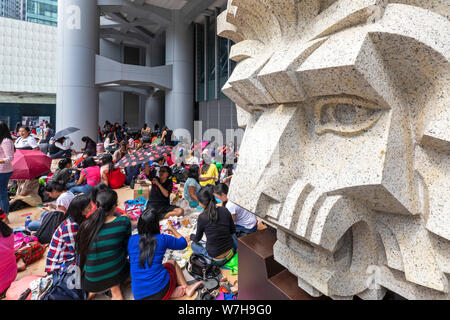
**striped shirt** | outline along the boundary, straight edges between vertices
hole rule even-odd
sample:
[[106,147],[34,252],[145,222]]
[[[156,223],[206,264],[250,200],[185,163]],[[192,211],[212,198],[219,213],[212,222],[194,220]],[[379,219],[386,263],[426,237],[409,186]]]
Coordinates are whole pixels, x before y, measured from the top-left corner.
[[129,275],[129,266],[127,260],[127,246],[129,238],[131,235],[131,224],[128,217],[121,216],[108,223],[105,223],[98,233],[97,238],[90,246],[83,269],[82,284],[83,289],[89,292],[100,292],[108,289],[124,281]]

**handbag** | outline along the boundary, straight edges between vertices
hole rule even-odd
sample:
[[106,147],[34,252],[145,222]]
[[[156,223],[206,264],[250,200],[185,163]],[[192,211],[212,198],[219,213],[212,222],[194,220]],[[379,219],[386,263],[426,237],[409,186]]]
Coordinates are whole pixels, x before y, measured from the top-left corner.
[[196,279],[201,281],[205,281],[209,279],[218,278],[221,276],[220,270],[217,266],[213,264],[211,260],[204,256],[193,253],[190,257],[189,260],[187,269],[190,274]]

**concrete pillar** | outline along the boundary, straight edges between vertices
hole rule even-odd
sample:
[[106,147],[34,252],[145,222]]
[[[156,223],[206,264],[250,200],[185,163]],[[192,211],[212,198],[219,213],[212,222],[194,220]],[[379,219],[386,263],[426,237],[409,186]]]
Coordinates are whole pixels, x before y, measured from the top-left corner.
[[176,133],[175,129],[185,129],[189,131],[192,137],[193,131],[194,109],[194,56],[193,51],[194,39],[193,24],[185,24],[180,14],[180,10],[172,10],[172,22],[166,31],[166,65],[173,65],[173,89],[166,92],[165,103],[165,121],[167,126]]
[[159,91],[154,93],[146,99],[145,108],[145,121],[151,128],[153,130],[156,123],[159,125],[161,129],[165,122],[164,105],[164,92]]
[[[151,95],[145,98],[145,123],[150,126],[153,131],[155,124],[159,124],[160,127],[164,126],[165,122],[165,92],[158,90]],[[165,37],[160,36],[153,40],[146,50],[146,66],[153,67],[160,66],[165,64]]]
[[79,150],[82,146],[81,137],[88,136],[97,141],[98,115],[98,104],[99,100],[98,91],[95,85],[95,57],[99,50],[99,16],[96,1],[88,0],[58,0],[58,38],[57,61],[57,104],[56,113],[57,117],[56,126],[57,131],[72,126],[81,129],[70,137],[75,144],[74,149]]

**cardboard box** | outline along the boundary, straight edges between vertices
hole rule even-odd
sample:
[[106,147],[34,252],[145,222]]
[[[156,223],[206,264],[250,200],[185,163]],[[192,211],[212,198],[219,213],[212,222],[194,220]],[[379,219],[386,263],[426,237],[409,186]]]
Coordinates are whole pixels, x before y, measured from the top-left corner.
[[146,200],[147,198],[148,200],[150,191],[149,186],[148,184],[144,184],[136,183],[134,187],[134,199],[135,199],[140,196],[144,197]]

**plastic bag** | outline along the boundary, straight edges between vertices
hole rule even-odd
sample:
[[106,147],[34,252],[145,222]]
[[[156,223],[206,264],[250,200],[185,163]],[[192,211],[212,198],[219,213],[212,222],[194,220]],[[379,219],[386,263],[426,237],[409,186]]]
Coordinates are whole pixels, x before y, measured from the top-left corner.
[[145,209],[147,205],[147,201],[144,197],[140,196],[133,200],[131,200],[125,201],[124,206],[124,210],[126,214],[130,215],[131,219],[135,221],[140,217],[142,213]]
[[238,253],[236,253],[232,258],[232,259],[225,264],[224,267],[231,270],[230,273],[233,275],[237,275],[238,273]]

